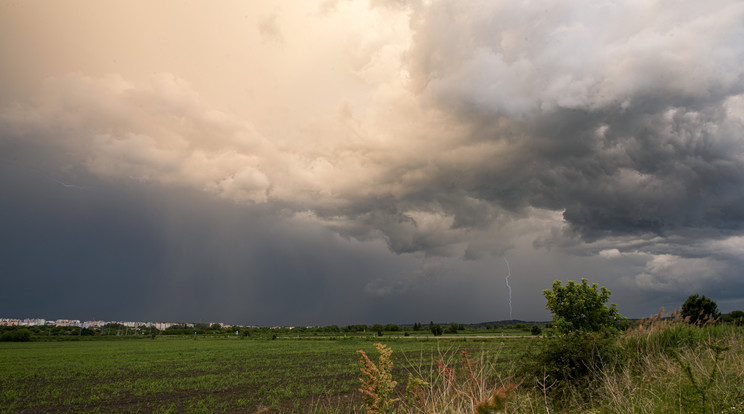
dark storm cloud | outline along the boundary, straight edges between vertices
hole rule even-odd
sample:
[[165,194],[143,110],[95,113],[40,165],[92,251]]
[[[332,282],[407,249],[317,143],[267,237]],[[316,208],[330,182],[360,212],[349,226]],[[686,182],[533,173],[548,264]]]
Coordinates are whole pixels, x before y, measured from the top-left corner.
[[[663,2],[569,2],[552,3],[375,1],[371,12],[352,2],[325,2],[318,13],[264,10],[250,30],[261,53],[249,61],[273,70],[253,73],[259,104],[239,116],[220,111],[175,70],[150,76],[83,73],[56,74],[39,83],[35,91],[0,100],[0,152],[5,159],[2,180],[11,189],[3,196],[2,213],[13,218],[3,241],[17,258],[4,264],[6,275],[26,275],[44,287],[67,279],[75,286],[102,280],[93,297],[102,299],[108,286],[118,286],[121,298],[110,301],[113,310],[140,296],[151,314],[173,319],[183,315],[234,315],[237,320],[272,322],[352,321],[364,322],[401,313],[428,318],[415,310],[462,309],[453,302],[470,303],[472,313],[488,308],[503,287],[500,272],[503,256],[513,259],[516,288],[535,293],[524,302],[541,302],[539,291],[553,279],[595,273],[602,283],[613,283],[619,298],[647,310],[661,296],[671,305],[696,289],[740,304],[744,299],[738,271],[744,251],[744,64],[744,6],[737,2],[676,3],[673,8]],[[345,13],[390,23],[390,29],[343,37],[322,19],[344,18]],[[46,304],[91,309],[77,290],[73,300]],[[292,29],[299,20],[310,25],[299,37]],[[21,252],[43,258],[35,266]],[[12,286],[22,290],[21,276],[13,276]],[[542,306],[532,306],[532,315],[543,315]],[[109,262],[117,265],[107,273],[102,267]],[[68,269],[62,276],[49,269]]]
[[[286,222],[283,214],[261,207],[248,207],[207,198],[190,190],[169,189],[158,185],[104,182],[86,174],[53,175],[24,166],[24,159],[3,165],[1,177],[4,193],[0,199],[2,260],[0,270],[3,277],[2,312],[6,315],[117,320],[219,321],[252,324],[306,324],[378,322],[395,317],[379,308],[377,297],[363,294],[365,284],[384,274],[414,271],[417,265],[409,259],[390,259],[382,245],[350,244],[314,224],[297,220]],[[85,189],[65,187],[53,178],[84,183]]]
[[[671,11],[654,4],[647,7],[622,3],[607,5],[552,4],[543,8],[507,8],[497,5],[436,2],[411,20],[416,31],[409,59],[414,83],[431,102],[471,128],[470,140],[513,140],[513,129],[495,125],[505,117],[523,125],[519,144],[502,153],[502,159],[519,161],[511,168],[495,172],[486,164],[464,184],[471,195],[512,210],[532,206],[564,211],[564,218],[588,239],[619,233],[656,233],[688,227],[701,228],[740,229],[742,224],[744,174],[741,95],[744,82],[741,20],[725,17],[719,6],[706,7],[701,17],[699,7]],[[637,12],[656,24],[638,26],[618,20],[607,8],[623,13]],[[725,9],[741,17],[741,6],[724,2]]]

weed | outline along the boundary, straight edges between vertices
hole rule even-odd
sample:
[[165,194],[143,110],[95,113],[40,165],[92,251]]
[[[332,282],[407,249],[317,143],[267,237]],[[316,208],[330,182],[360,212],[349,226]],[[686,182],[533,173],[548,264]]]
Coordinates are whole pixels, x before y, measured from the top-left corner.
[[392,350],[384,344],[378,343],[374,345],[378,349],[379,358],[377,366],[370,360],[363,350],[356,351],[361,354],[361,360],[362,366],[361,371],[364,377],[360,378],[361,386],[358,390],[362,393],[367,411],[373,413],[385,413],[392,412],[394,405],[398,400],[390,397],[393,391],[398,382],[392,380],[392,373],[391,375],[392,363],[390,357]]
[[683,360],[677,352],[672,349],[671,354],[675,361],[679,364],[688,380],[692,386],[695,392],[700,398],[701,405],[703,414],[706,414],[707,402],[707,394],[715,379],[716,373],[720,368],[718,365],[722,352],[729,350],[730,346],[722,346],[715,344],[711,344],[710,347],[714,354],[713,359],[713,364],[708,374],[708,378],[703,382],[697,380],[692,370],[691,364]]

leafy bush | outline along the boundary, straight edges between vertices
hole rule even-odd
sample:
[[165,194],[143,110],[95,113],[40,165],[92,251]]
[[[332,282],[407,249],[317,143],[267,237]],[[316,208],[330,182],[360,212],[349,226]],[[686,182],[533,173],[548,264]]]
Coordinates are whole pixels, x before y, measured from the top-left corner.
[[720,313],[718,310],[717,304],[712,300],[703,295],[701,296],[696,294],[689,296],[682,306],[681,311],[681,315],[693,324],[700,323],[720,317]]
[[3,333],[0,337],[0,341],[9,342],[27,342],[31,340],[32,336],[32,332],[27,329],[23,328],[21,329],[17,329],[9,330]]
[[551,396],[556,397],[564,396],[568,390],[581,392],[591,389],[585,386],[592,382],[598,375],[616,364],[618,359],[617,333],[618,323],[624,319],[617,309],[615,304],[606,305],[611,292],[604,287],[599,289],[597,284],[589,285],[586,279],[582,279],[581,285],[569,280],[564,287],[559,280],[554,282],[551,290],[542,291],[547,301],[546,307],[553,315],[553,330],[532,349],[525,353],[521,358],[520,370],[522,374],[541,383],[544,389],[551,388]]
[[594,375],[616,365],[619,352],[616,342],[617,334],[611,330],[596,332],[575,331],[559,335],[550,335],[542,339],[535,349],[530,350],[522,356],[520,362],[521,373],[533,378],[548,382],[553,385],[554,391],[564,393],[568,386],[576,387],[586,384],[594,379]]
[[603,286],[600,290],[597,284],[589,285],[587,279],[581,279],[581,284],[577,284],[570,279],[565,286],[561,286],[561,281],[557,280],[552,284],[552,290],[544,290],[543,294],[547,301],[546,307],[553,315],[553,326],[563,333],[579,330],[588,331],[599,331],[606,327],[618,327],[618,323],[624,319],[617,309],[616,304],[612,303],[608,306],[605,304],[609,299],[611,292]]
[[458,323],[452,322],[445,331],[445,333],[456,334],[458,333],[459,325]]

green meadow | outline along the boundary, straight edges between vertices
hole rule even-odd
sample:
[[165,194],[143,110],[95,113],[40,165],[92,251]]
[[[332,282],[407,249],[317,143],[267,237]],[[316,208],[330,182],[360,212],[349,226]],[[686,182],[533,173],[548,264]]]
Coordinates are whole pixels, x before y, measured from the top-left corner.
[[409,373],[436,370],[437,361],[454,356],[463,349],[478,357],[505,365],[524,349],[531,337],[512,338],[495,336],[491,338],[446,338],[420,337],[412,338],[343,337],[256,339],[221,338],[177,338],[90,340],[47,342],[0,343],[0,411],[5,412],[34,413],[49,412],[253,412],[261,410],[272,412],[359,412],[363,402],[358,391],[360,374],[360,349],[375,357],[374,343],[385,342],[393,351],[394,375],[402,384]]
[[[232,412],[255,413],[349,413],[353,412],[430,413],[744,413],[744,327],[731,324],[692,325],[678,318],[658,317],[638,322],[624,332],[604,338],[597,334],[557,336],[398,336],[330,336],[204,337],[94,337],[60,341],[0,342],[0,413],[114,412],[195,413]],[[363,374],[360,351],[366,352],[374,375]],[[365,400],[358,388],[375,388],[375,400]],[[388,365],[376,343],[382,343],[391,354]],[[384,401],[384,409],[370,410],[375,401]],[[565,371],[573,359],[580,364]],[[389,385],[387,395],[379,392]],[[538,371],[526,369],[537,364]]]

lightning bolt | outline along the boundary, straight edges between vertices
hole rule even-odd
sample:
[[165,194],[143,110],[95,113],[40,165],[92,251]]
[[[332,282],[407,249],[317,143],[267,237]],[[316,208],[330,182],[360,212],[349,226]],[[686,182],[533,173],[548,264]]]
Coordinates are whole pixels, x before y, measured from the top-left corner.
[[505,261],[507,267],[508,273],[505,279],[506,285],[508,289],[509,295],[509,302],[510,320],[512,320],[512,292],[511,287],[509,283],[509,278],[511,275],[510,268],[508,260],[504,257],[504,261]]

